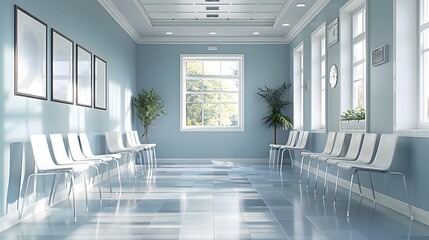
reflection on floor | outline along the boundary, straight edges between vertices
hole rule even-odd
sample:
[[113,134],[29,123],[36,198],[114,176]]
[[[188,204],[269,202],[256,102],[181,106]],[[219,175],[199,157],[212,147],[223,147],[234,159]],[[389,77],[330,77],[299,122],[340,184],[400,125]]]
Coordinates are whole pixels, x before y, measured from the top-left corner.
[[374,210],[372,201],[365,199],[359,201],[359,195],[353,195],[350,222],[346,217],[347,191],[340,188],[336,208],[332,206],[332,193],[323,202],[321,194],[313,195],[312,189],[308,191],[298,184],[299,169],[286,166],[282,174],[266,165],[236,164],[218,162],[213,164],[172,164],[160,165],[153,170],[151,179],[145,176],[134,179],[130,172],[124,175],[122,194],[109,194],[107,182],[103,182],[103,204],[100,208],[96,192],[91,194],[90,211],[87,215],[84,210],[84,199],[78,199],[78,223],[73,223],[71,208],[67,200],[42,213],[34,216],[7,230],[0,233],[0,239],[165,239],[224,239],[334,239],[342,240],[349,239],[429,239],[429,227],[418,222],[411,223],[408,217],[379,205]]

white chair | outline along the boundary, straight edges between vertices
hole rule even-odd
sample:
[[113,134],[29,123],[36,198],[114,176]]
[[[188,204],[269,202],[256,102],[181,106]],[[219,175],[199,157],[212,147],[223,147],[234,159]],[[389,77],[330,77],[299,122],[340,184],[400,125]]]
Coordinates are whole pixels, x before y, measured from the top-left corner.
[[324,162],[326,163],[325,174],[324,185],[323,198],[324,200],[327,188],[327,176],[330,165],[328,162],[329,159],[334,160],[342,160],[347,161],[347,160],[351,161],[356,159],[358,156],[362,140],[363,134],[361,133],[352,133],[352,134],[348,148],[346,155],[342,157],[325,156],[321,156],[316,159],[320,162]]
[[281,147],[290,146],[295,146],[298,136],[299,132],[295,130],[291,130],[289,133],[288,139],[286,143],[287,144],[281,145],[283,144],[270,144],[270,148],[269,165],[272,160],[272,164],[274,165],[274,164],[278,166],[280,163],[280,149]]
[[69,149],[72,157],[74,161],[78,162],[83,161],[83,162],[88,161],[92,162],[93,161],[102,161],[98,163],[101,164],[105,165],[107,174],[108,174],[110,193],[112,193],[112,188],[110,172],[109,163],[110,162],[114,160],[113,158],[101,157],[86,157],[82,152],[79,141],[78,134],[76,133],[68,133],[67,136],[68,141],[69,145]]
[[[154,161],[155,168],[157,164],[156,151],[156,144],[154,143],[148,143],[150,144],[145,144],[145,145],[149,145],[151,147],[152,153],[153,154],[152,158]],[[137,131],[132,131],[132,132],[134,136],[134,140],[137,145],[143,145],[140,141],[139,139],[139,135]]]
[[[336,134],[336,132],[329,132],[326,141],[325,146],[322,152],[318,153],[312,152],[301,152],[302,159],[301,157],[300,172],[299,183],[301,183],[302,177],[303,168],[304,158],[307,157],[311,157],[309,156],[313,154],[313,156],[317,154],[322,155],[327,155],[331,153],[333,147]],[[310,170],[310,164],[309,162],[308,171]],[[307,187],[308,185],[308,179],[307,181]]]
[[31,144],[34,158],[35,162],[38,172],[29,175],[27,179],[26,184],[22,205],[19,211],[19,219],[21,219],[24,209],[26,199],[28,191],[29,182],[32,177],[54,175],[54,181],[52,187],[49,202],[50,207],[53,199],[54,188],[59,174],[64,173],[67,175],[70,175],[71,180],[70,187],[70,191],[72,191],[72,206],[73,210],[74,222],[77,222],[76,208],[75,191],[75,175],[80,174],[83,179],[85,189],[86,205],[86,212],[88,212],[88,198],[86,184],[86,177],[84,171],[89,167],[86,165],[65,165],[59,166],[55,164],[50,153],[46,137],[45,135],[31,135]]
[[99,179],[98,184],[100,203],[101,205],[102,203],[101,184],[101,177],[99,173],[99,169],[97,165],[102,161],[94,161],[76,162],[69,158],[65,146],[62,134],[50,134],[51,143],[53,151],[56,164],[61,166],[62,165],[77,165],[90,167],[96,171],[96,175],[97,175]]
[[139,151],[136,149],[126,149],[120,148],[117,138],[116,133],[114,132],[105,132],[105,138],[107,147],[109,152],[115,154],[119,154],[123,153],[127,154],[127,162],[129,165],[132,161],[133,162],[133,166],[135,178],[137,177],[136,165],[133,159],[133,155]]
[[[128,147],[135,148],[137,148],[139,151],[140,157],[142,160],[141,164],[142,163],[143,164],[143,153],[146,152],[146,159],[149,167],[151,167],[152,160],[151,159],[152,154],[150,153],[151,151],[151,146],[150,146],[147,144],[138,144],[135,142],[134,135],[132,132],[133,131],[126,131],[126,140]],[[143,173],[143,165],[142,166],[142,175]]]
[[117,171],[119,183],[119,189],[122,190],[120,170],[119,159],[121,158],[121,154],[108,154],[98,155],[94,155],[91,149],[91,148],[88,137],[86,133],[80,133],[79,136],[80,143],[81,145],[82,151],[85,157],[90,158],[100,158],[109,160],[116,162],[117,167]]
[[[353,185],[353,179],[355,174],[359,171],[366,171],[369,173],[374,172],[385,173],[395,175],[399,175],[402,177],[407,200],[409,209],[410,219],[413,220],[413,217],[408,192],[405,176],[403,173],[397,172],[393,172],[389,171],[394,155],[397,143],[398,136],[395,134],[381,134],[380,140],[376,154],[373,161],[369,164],[352,162],[346,163],[338,163],[336,167],[347,170],[354,170],[351,176],[350,182],[348,204],[347,213],[347,217],[349,217],[350,209],[351,196]],[[373,185],[371,176],[370,181],[374,201],[374,205],[376,203]]]
[[[361,148],[359,152],[359,156],[352,162],[358,163],[369,164],[372,158],[374,151],[376,143],[377,138],[377,134],[371,133],[366,133],[363,140]],[[341,159],[340,158],[334,159],[332,158],[327,160],[328,165],[337,165],[338,163],[349,162],[353,160]],[[334,196],[333,203],[334,207],[336,204],[336,197],[338,188],[338,184],[340,168],[337,168],[336,179]],[[357,181],[358,179],[360,193],[361,193],[360,180],[359,182],[358,174],[357,176]]]
[[279,148],[282,150],[281,157],[281,167],[280,167],[282,170],[283,159],[284,151],[288,150],[291,161],[292,166],[293,168],[293,163],[294,161],[292,155],[292,151],[303,151],[306,147],[308,139],[309,133],[308,131],[303,131],[299,136],[297,142],[295,146],[283,146]]

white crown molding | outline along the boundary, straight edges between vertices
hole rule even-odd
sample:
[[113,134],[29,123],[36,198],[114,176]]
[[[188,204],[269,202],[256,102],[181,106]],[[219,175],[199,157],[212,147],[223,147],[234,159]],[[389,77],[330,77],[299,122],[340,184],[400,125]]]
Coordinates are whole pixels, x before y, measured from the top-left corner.
[[137,44],[139,38],[140,38],[139,34],[137,32],[115,6],[111,1],[112,0],[97,0],[114,19]]
[[279,23],[280,17],[284,15],[286,11],[290,6],[292,4],[292,0],[288,0],[286,4],[285,3],[283,7],[277,16],[273,25],[273,27],[276,27]]
[[285,39],[286,43],[289,43],[304,29],[317,14],[321,12],[324,8],[330,1],[331,0],[319,0],[321,1],[316,1],[314,5],[312,7],[304,16],[295,26],[289,33],[286,37]]
[[149,25],[151,27],[153,27],[152,22],[151,24],[150,18],[147,12],[144,8],[142,4],[139,0],[134,0],[135,5],[137,6],[139,10],[142,14]]
[[139,44],[286,44],[285,37],[140,37],[137,42]]

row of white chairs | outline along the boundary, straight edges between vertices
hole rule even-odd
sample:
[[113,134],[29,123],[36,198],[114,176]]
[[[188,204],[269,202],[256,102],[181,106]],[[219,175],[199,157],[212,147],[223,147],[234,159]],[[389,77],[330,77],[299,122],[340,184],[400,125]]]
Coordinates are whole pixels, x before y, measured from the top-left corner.
[[[317,165],[315,177],[314,193],[316,194],[317,184],[319,173],[320,163],[326,164],[323,191],[323,199],[327,191],[327,177],[329,166],[336,166],[337,168],[335,191],[333,200],[335,205],[338,186],[338,182],[340,169],[353,171],[350,181],[347,212],[347,218],[350,214],[350,204],[354,178],[356,176],[359,187],[360,195],[362,198],[362,192],[358,172],[363,171],[368,172],[374,205],[376,202],[371,172],[384,173],[402,176],[409,209],[410,217],[413,221],[413,217],[404,173],[389,171],[393,160],[398,138],[397,134],[381,134],[377,149],[375,153],[377,138],[377,134],[371,133],[361,134],[363,133],[352,133],[348,146],[345,146],[345,141],[346,133],[342,132],[329,132],[324,148],[322,152],[310,152],[308,151],[302,152],[300,175],[299,182],[301,183],[304,159],[308,158],[307,180],[306,185],[308,187],[312,159],[317,161]],[[347,147],[347,152],[342,154],[344,147]]]
[[[94,181],[98,175],[98,188],[100,203],[102,205],[101,183],[103,174],[100,175],[100,166],[104,166],[108,176],[110,192],[112,194],[112,186],[110,176],[110,162],[116,165],[120,192],[122,188],[119,159],[121,159],[123,153],[133,154],[138,152],[147,151],[148,166],[156,165],[156,161],[155,144],[141,144],[139,140],[137,131],[126,131],[128,147],[124,147],[122,140],[122,134],[119,132],[107,133],[105,134],[107,146],[110,154],[96,155],[92,152],[87,134],[83,133],[78,134],[72,133],[67,134],[68,143],[69,149],[66,148],[62,134],[49,134],[54,157],[52,157],[48,144],[48,138],[44,135],[31,135],[31,144],[37,172],[30,174],[27,178],[24,196],[19,213],[19,219],[22,217],[27,196],[30,180],[38,176],[54,175],[54,179],[52,185],[48,202],[48,207],[52,206],[55,196],[59,175],[65,173],[66,179],[70,178],[69,191],[69,196],[72,195],[72,206],[74,221],[77,222],[75,194],[75,177],[79,174],[82,178],[85,194],[86,210],[88,213],[88,202],[87,181],[88,177],[86,175],[88,169],[95,170]],[[140,158],[143,164],[142,158],[140,154]],[[128,158],[129,162],[133,159]],[[67,153],[70,152],[70,157]]]
[[309,131],[303,131],[291,130],[288,137],[286,144],[283,145],[279,144],[270,144],[269,159],[269,164],[277,165],[278,167],[280,164],[280,169],[282,169],[284,156],[284,152],[288,150],[292,166],[294,162],[292,152],[301,151],[306,151],[305,149],[307,145],[309,135]]

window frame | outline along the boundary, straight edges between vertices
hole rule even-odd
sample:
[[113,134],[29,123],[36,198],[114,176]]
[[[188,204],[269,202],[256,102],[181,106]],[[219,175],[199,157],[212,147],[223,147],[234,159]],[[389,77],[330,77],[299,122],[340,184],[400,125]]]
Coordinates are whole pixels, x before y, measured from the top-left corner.
[[299,129],[304,130],[304,45],[302,41],[293,51],[293,62],[294,70],[293,74],[294,95],[294,99],[293,103],[294,107],[293,114],[294,117],[293,122],[294,129]]
[[[364,5],[357,8],[352,14],[352,50],[351,48],[352,54],[352,84],[351,82],[352,90],[352,108],[356,109],[359,107],[358,101],[355,95],[355,83],[362,81],[363,87],[363,99],[362,108],[366,109],[366,90],[367,68],[367,60],[368,62],[367,50],[366,31],[367,33],[366,22],[366,9]],[[362,25],[364,31],[356,35],[354,35],[357,23],[356,22],[357,19],[355,17],[361,13],[363,13],[363,21]],[[363,42],[363,48],[362,52],[363,54],[363,58],[355,61],[355,46]],[[363,66],[364,71],[362,75],[363,78],[356,79],[354,69],[359,66]]]
[[[418,100],[418,104],[419,108],[418,113],[418,128],[427,129],[429,128],[429,116],[424,116],[429,110],[429,102],[425,100],[425,90],[429,85],[429,72],[425,72],[425,66],[429,65],[429,62],[425,64],[425,53],[429,59],[429,44],[426,49],[424,46],[424,40],[425,42],[424,33],[426,30],[427,34],[427,40],[425,40],[429,42],[429,11],[427,12],[427,16],[424,16],[424,8],[423,4],[429,4],[428,2],[422,0],[418,0],[419,9],[418,12],[418,48],[418,53],[417,53],[419,64],[419,80],[418,87],[419,85]],[[425,17],[427,22],[423,22]],[[429,100],[429,92],[427,96]],[[425,117],[427,120],[425,121]]]
[[[180,57],[180,132],[229,132],[244,131],[244,95],[243,91],[244,87],[244,54],[181,54]],[[222,61],[235,60],[239,60],[239,73],[237,78],[239,82],[238,93],[238,116],[239,122],[238,126],[231,127],[221,126],[186,126],[186,92],[186,66],[185,61],[190,59],[200,60],[202,61],[206,60],[210,61],[217,60]]]

